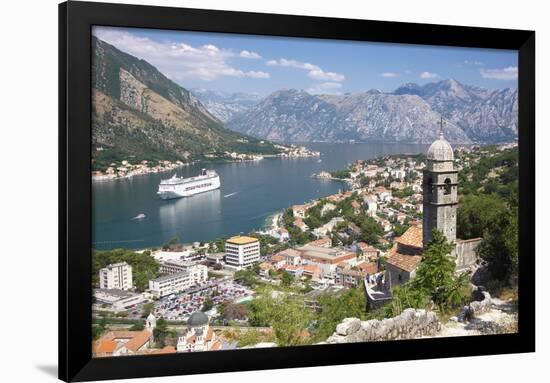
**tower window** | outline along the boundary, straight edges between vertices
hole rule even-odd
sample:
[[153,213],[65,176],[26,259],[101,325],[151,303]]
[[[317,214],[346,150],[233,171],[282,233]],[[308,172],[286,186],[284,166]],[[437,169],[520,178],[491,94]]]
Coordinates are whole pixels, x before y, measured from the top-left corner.
[[444,190],[444,194],[447,195],[451,194],[451,181],[448,177],[444,182],[445,183]]
[[431,177],[429,178],[428,179],[426,185],[426,189],[428,193],[428,194],[432,194],[433,190],[433,182]]

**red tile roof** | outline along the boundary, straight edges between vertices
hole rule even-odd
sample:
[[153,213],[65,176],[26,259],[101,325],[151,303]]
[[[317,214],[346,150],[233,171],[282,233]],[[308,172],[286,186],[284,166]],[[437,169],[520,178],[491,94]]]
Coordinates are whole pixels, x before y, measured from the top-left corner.
[[151,338],[151,332],[150,332],[146,329],[145,329],[140,332],[134,337],[124,344],[124,347],[131,351],[135,352],[137,351],[147,343]]
[[419,248],[423,247],[422,229],[416,226],[411,226],[402,236],[397,238],[396,242],[403,245],[408,246]]
[[222,346],[222,343],[219,341],[217,341],[213,343],[210,349],[210,351],[213,351],[220,350]]
[[374,274],[378,271],[378,267],[377,263],[373,262],[363,262],[356,265],[362,271],[369,274]]
[[328,244],[329,245],[331,244],[331,240],[330,237],[327,236],[307,243],[307,245],[314,246],[323,246]]
[[205,341],[207,342],[213,339],[214,335],[214,333],[211,327],[209,325],[207,333],[205,337]]
[[95,354],[111,354],[114,352],[118,345],[116,341],[110,340],[98,340],[98,341],[92,343],[92,353]]
[[397,252],[396,245],[388,252],[388,256],[386,260],[386,263],[394,266],[405,271],[410,272],[414,271],[419,263],[422,261],[422,257],[418,255],[407,255],[401,254]]

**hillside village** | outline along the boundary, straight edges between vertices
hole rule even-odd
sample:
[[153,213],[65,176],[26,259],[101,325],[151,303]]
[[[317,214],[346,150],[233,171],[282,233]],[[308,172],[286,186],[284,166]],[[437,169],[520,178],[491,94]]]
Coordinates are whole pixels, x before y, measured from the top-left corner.
[[[482,238],[480,230],[466,225],[467,219],[458,210],[460,198],[469,209],[468,196],[458,195],[462,184],[465,192],[471,189],[507,200],[515,191],[506,183],[516,145],[501,145],[497,147],[462,147],[455,150],[442,138],[436,140],[426,155],[399,155],[354,162],[346,169],[318,174],[319,178],[344,179],[346,188],[338,193],[290,207],[276,216],[270,229],[201,243],[183,245],[175,238],[161,248],[138,251],[117,250],[94,253],[94,355],[99,357],[137,354],[206,351],[241,348],[413,338],[451,333],[447,321],[455,327],[497,311],[494,301],[514,307],[514,294],[506,282],[498,285],[485,276],[493,263],[490,238]],[[441,300],[424,286],[420,290],[417,275],[430,272],[429,267],[441,267],[445,282],[456,287],[451,295]],[[514,332],[518,317],[509,316],[506,326],[494,325],[490,332]],[[379,333],[381,322],[404,317],[389,333]],[[491,285],[500,298],[495,298],[483,287],[474,286],[478,280]],[[411,296],[419,297],[414,305],[405,304]],[[505,277],[507,281],[513,279],[510,271]],[[436,249],[444,249],[442,258]]]

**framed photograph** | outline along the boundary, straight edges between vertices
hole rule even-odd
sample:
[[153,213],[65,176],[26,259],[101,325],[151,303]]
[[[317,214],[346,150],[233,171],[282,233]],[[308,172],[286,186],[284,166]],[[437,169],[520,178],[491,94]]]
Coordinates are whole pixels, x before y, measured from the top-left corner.
[[534,352],[534,130],[534,31],[527,31],[97,3],[71,1],[59,5],[59,379],[80,381],[527,352]]

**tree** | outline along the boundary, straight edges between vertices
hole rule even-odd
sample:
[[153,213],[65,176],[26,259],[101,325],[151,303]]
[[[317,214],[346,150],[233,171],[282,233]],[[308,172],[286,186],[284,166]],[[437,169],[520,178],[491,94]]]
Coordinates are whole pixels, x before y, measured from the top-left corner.
[[371,245],[376,244],[383,233],[384,232],[382,226],[375,221],[372,217],[367,218],[360,226],[362,232],[359,240],[367,243]]
[[125,262],[132,266],[133,284],[138,291],[143,291],[148,288],[148,281],[155,278],[159,275],[159,263],[151,255],[150,251],[145,251],[141,253],[137,253],[129,250],[121,249],[116,249],[107,251],[92,251],[92,284],[99,284],[98,277],[99,270],[107,265],[119,262]]
[[132,331],[141,331],[145,328],[145,324],[144,321],[140,320],[136,321],[135,322],[132,326],[131,326],[129,330]]
[[228,304],[227,304],[224,310],[222,315],[223,319],[224,319],[228,321],[237,320],[243,320],[247,318],[248,310],[246,306],[242,304],[230,303]]
[[254,271],[248,269],[244,269],[238,271],[234,273],[234,280],[250,287],[253,287],[258,283],[256,273],[254,273]]
[[514,208],[509,211],[503,211],[488,226],[485,232],[483,240],[479,246],[478,251],[479,256],[488,262],[489,269],[493,278],[495,278],[502,282],[506,283],[513,277],[517,275],[518,267],[518,222],[517,209]]
[[335,330],[336,326],[345,318],[350,317],[365,318],[366,306],[366,302],[365,295],[363,291],[363,286],[362,284],[356,288],[350,289],[340,296],[335,296],[328,293],[324,293],[319,297],[318,302],[321,308],[317,320],[317,326],[315,332],[315,340],[324,340],[330,336]]
[[174,344],[177,339],[177,333],[173,330],[169,330],[167,323],[164,318],[160,318],[156,323],[156,327],[153,331],[153,334],[157,348],[161,348],[165,347],[169,343]]
[[461,197],[457,217],[457,237],[467,239],[483,236],[485,231],[496,219],[504,211],[508,209],[505,204],[501,199],[496,196],[478,194],[480,195],[469,195]]
[[163,245],[163,250],[167,250],[179,244],[180,240],[180,239],[178,236],[174,236],[170,238],[168,242]]
[[257,344],[263,341],[264,335],[258,330],[253,328],[249,328],[244,330],[239,333],[238,340],[238,347],[240,348]]
[[410,281],[410,288],[414,290],[410,293],[424,294],[430,297],[433,302],[442,310],[447,310],[463,303],[468,285],[468,276],[465,272],[459,275],[455,275],[455,259],[449,256],[453,249],[453,245],[447,241],[446,237],[439,231],[434,229],[432,233],[433,238],[428,244],[423,254],[423,260],[418,266],[415,277]]
[[209,296],[208,299],[207,297],[203,303],[203,305],[201,311],[204,312],[211,310],[213,306],[213,302],[211,298]]
[[154,304],[155,303],[151,302],[143,305],[142,317],[145,318],[154,310]]
[[424,308],[428,306],[430,299],[429,297],[423,289],[416,289],[411,286],[411,284],[406,284],[392,288],[392,301],[384,307],[384,317],[393,317],[401,314],[404,309],[409,308]]
[[397,223],[394,226],[393,231],[396,236],[401,236],[409,229],[410,225]]
[[370,181],[370,179],[368,177],[364,176],[363,175],[360,179],[360,185],[361,187],[365,187],[369,185]]
[[292,275],[285,270],[284,270],[282,274],[281,282],[283,286],[290,286],[292,283],[294,279]]
[[96,340],[101,337],[101,335],[105,332],[105,328],[99,325],[92,325],[92,339],[95,340]]
[[304,333],[311,322],[312,318],[312,314],[305,306],[303,301],[294,296],[285,295],[274,298],[270,289],[266,289],[261,296],[253,300],[250,305],[249,322],[252,326],[269,326],[273,328],[273,333],[276,343],[280,346],[291,346],[305,343]]

